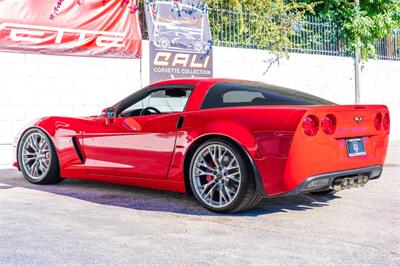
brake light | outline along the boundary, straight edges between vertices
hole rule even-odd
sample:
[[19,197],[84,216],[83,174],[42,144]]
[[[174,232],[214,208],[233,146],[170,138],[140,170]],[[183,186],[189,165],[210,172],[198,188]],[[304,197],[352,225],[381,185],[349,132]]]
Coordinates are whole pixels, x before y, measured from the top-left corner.
[[381,130],[382,122],[382,114],[380,113],[378,113],[375,118],[374,121],[374,125],[376,129],[377,130]]
[[384,116],[383,121],[383,126],[385,130],[389,130],[390,126],[390,117],[388,113],[387,112]]
[[319,129],[319,122],[317,117],[312,115],[305,117],[302,125],[304,133],[309,136],[315,136],[317,133]]
[[321,122],[321,127],[324,133],[328,135],[332,135],[336,130],[336,118],[334,115],[330,114],[324,117]]

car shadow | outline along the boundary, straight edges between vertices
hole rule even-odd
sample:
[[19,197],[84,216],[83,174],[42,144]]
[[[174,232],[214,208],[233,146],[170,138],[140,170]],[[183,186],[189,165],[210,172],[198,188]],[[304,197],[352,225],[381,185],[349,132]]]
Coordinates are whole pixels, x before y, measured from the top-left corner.
[[[186,194],[154,190],[120,185],[73,179],[68,179],[56,185],[35,185],[28,182],[23,178],[21,173],[15,170],[0,170],[0,190],[17,187],[56,194],[90,202],[105,205],[148,211],[168,212],[180,214],[208,216],[224,216],[209,211],[204,208],[192,197],[187,196]],[[330,201],[339,197],[334,194],[306,194],[297,196],[265,199],[255,208],[251,210],[235,214],[229,214],[229,216],[257,216],[281,212],[282,213],[292,211],[304,211],[315,208],[327,206]]]

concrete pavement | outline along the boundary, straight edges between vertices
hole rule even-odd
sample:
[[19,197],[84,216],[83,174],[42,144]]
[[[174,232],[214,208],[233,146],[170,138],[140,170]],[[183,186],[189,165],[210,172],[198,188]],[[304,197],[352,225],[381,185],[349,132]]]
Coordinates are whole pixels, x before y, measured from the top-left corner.
[[25,181],[19,172],[12,170],[0,170],[0,265],[26,265],[95,264],[99,265],[154,264],[226,265],[303,264],[355,264],[400,265],[400,165],[385,167],[382,179],[369,182],[366,186],[329,195],[318,195],[314,194],[264,200],[255,210],[233,215],[217,215],[202,208],[194,199],[181,194],[76,180],[67,180],[54,186],[35,186]]

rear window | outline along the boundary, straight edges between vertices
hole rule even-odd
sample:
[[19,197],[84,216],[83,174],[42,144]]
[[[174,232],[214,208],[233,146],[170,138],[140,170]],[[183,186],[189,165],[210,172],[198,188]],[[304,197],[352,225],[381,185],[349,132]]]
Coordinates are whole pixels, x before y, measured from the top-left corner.
[[203,102],[201,109],[218,108],[228,107],[245,106],[270,105],[334,105],[334,103],[315,96],[294,90],[256,82],[244,82],[242,83],[219,83],[213,86],[208,92]]

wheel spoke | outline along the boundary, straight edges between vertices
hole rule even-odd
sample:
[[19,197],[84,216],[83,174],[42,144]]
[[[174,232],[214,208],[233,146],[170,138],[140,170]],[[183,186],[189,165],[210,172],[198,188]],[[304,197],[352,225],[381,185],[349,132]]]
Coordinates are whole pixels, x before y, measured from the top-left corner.
[[50,160],[46,159],[42,161],[44,166],[45,166],[47,170],[48,167],[50,162]]
[[[202,163],[204,165],[208,167],[206,168],[209,168],[213,170],[214,170],[214,167],[209,164],[209,161],[208,163],[205,157],[205,154],[202,153],[201,158],[202,159],[198,161],[198,163]],[[208,154],[208,149],[207,152]]]
[[34,144],[33,138],[30,136],[27,140],[27,146],[28,144],[30,148],[31,147],[36,153],[38,151],[35,145]]
[[229,201],[233,199],[232,198],[231,193],[234,194],[236,193],[233,191],[225,184],[224,187],[224,189],[229,199]]
[[225,203],[230,201],[230,198],[228,201],[224,194],[225,186],[223,183],[220,183],[220,189],[219,191],[220,195],[220,199],[222,198],[225,202]]
[[226,167],[225,170],[228,171],[235,169],[239,169],[239,166],[233,166],[231,167]]
[[39,172],[40,168],[39,169],[40,165],[40,160],[38,160],[38,162],[35,168],[36,168],[35,173],[36,171],[36,176],[39,176]]
[[47,143],[45,139],[43,138],[41,138],[39,145],[39,150],[43,151],[43,150],[47,145]]
[[203,193],[205,193],[205,192],[210,186],[214,184],[215,181],[213,180],[199,187],[200,189],[201,187],[203,189]]
[[221,152],[218,160],[220,164],[221,165],[222,165],[222,161],[227,151],[227,149],[224,149],[224,151],[221,155]]
[[31,165],[30,170],[31,175],[34,176],[35,176],[35,172],[36,166],[38,162],[36,159],[35,162]]
[[216,159],[216,146],[213,146],[214,150],[214,151],[213,153],[209,147],[208,149],[209,153],[215,166],[215,167],[219,167],[219,165]]
[[35,158],[33,157],[29,158],[24,158],[24,162],[27,163],[33,160],[35,160]]
[[216,176],[212,173],[208,172],[206,172],[196,167],[198,172],[196,175],[199,176],[209,176],[207,175],[212,176]]
[[206,164],[204,161],[204,163],[198,162],[196,162],[197,165],[195,166],[199,169],[200,169],[199,166],[203,167],[211,171],[214,171],[214,169]]
[[230,162],[229,163],[226,168],[231,168],[236,161],[237,160],[233,157],[232,157]]
[[213,194],[214,194],[214,191],[216,187],[218,184],[219,183],[215,183],[210,189],[204,197],[206,199],[210,198],[208,199],[210,199],[210,203],[211,202]]
[[233,175],[227,175],[229,176],[225,176],[225,178],[232,180],[238,183],[240,183],[240,180],[235,178]]
[[37,134],[33,135],[33,145],[35,146],[36,150],[39,150],[39,145],[40,139],[39,135],[35,135]]
[[39,169],[43,174],[45,172],[46,168],[43,163],[43,160],[40,160],[39,163]]
[[229,176],[234,176],[240,174],[240,170],[237,170],[237,171],[230,173],[226,173],[228,177]]

